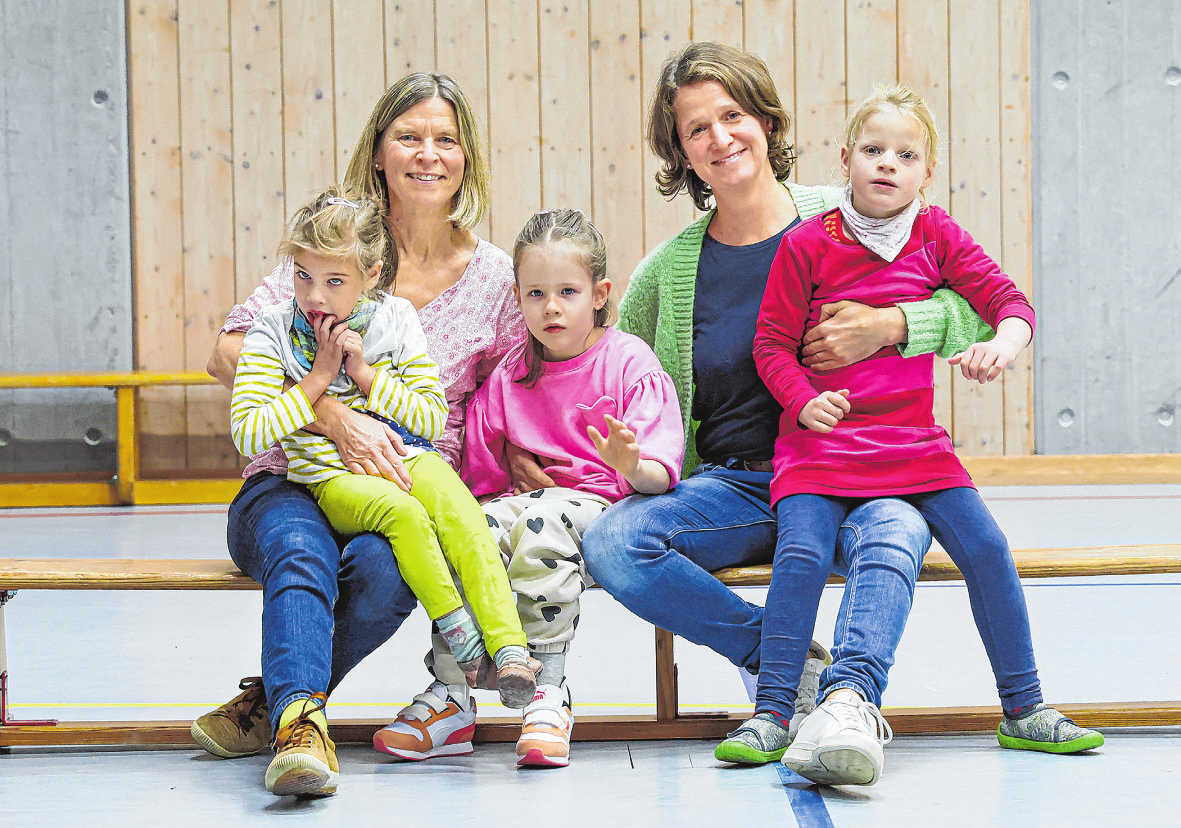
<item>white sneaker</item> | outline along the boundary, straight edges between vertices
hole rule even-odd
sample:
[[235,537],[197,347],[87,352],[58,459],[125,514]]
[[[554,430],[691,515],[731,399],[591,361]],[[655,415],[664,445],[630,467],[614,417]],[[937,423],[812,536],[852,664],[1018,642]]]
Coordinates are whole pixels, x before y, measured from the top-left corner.
[[516,754],[520,757],[517,764],[521,767],[566,767],[569,763],[571,733],[574,722],[568,687],[564,683],[561,687],[543,684],[538,686],[532,702],[525,707],[521,734],[516,744]]
[[373,749],[404,760],[417,761],[439,756],[465,755],[473,752],[472,740],[476,717],[476,702],[469,698],[466,710],[449,696],[445,684],[436,680],[425,692],[415,696],[412,703],[400,711],[395,721],[375,733],[373,740]]
[[[821,675],[826,666],[832,663],[832,655],[813,639],[809,651],[809,657],[806,659],[797,692],[792,718],[789,724],[789,738],[794,739],[806,717],[816,709],[819,692]],[[816,657],[814,653],[820,653],[823,657]]]
[[892,740],[892,729],[875,705],[867,701],[830,697],[804,719],[794,740],[782,757],[783,765],[813,782],[830,785],[873,785],[880,777],[884,761],[883,746]]

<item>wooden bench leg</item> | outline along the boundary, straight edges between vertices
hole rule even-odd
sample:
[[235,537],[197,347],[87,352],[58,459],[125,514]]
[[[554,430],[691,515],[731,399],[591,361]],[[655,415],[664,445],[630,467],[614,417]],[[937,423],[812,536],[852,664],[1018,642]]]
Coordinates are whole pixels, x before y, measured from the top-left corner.
[[672,721],[679,717],[678,702],[677,670],[674,651],[674,636],[671,632],[655,627],[656,714],[657,722]]
[[16,591],[0,591],[0,726],[53,726],[57,724],[57,720],[17,720],[10,717],[8,713],[8,678],[6,644],[6,634],[4,618],[4,611],[6,602],[16,595]]

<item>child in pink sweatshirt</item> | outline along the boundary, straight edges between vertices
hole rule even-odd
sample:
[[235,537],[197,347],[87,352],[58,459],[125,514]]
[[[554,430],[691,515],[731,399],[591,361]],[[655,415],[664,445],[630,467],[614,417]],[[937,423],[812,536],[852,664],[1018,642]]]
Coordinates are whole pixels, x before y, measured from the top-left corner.
[[[531,653],[544,663],[534,701],[525,709],[523,729],[516,750],[520,766],[565,766],[569,760],[569,741],[573,720],[564,669],[565,654],[577,626],[580,594],[591,582],[581,555],[581,536],[590,522],[615,501],[634,493],[663,493],[678,483],[685,438],[674,384],[647,344],[635,336],[607,327],[609,283],[607,277],[604,239],[579,210],[539,212],[524,227],[514,247],[515,290],[530,336],[492,372],[469,405],[461,477],[481,501],[507,567]],[[538,456],[557,487],[514,496],[506,452],[508,443]]]

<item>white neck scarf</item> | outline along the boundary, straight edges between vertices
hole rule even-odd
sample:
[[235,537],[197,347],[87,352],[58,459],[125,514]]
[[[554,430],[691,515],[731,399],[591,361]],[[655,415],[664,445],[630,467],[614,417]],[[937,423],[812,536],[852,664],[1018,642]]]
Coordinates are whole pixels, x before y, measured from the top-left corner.
[[858,212],[853,205],[851,185],[847,185],[843,192],[839,208],[844,221],[858,242],[887,261],[892,262],[901,251],[909,239],[914,222],[921,208],[920,199],[916,198],[906,209],[894,217],[882,219],[867,217]]

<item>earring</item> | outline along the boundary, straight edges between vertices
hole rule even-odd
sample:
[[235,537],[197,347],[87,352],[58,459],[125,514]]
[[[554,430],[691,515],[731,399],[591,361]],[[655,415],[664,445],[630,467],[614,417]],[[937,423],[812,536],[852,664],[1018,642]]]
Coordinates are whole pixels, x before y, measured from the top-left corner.
[[375,163],[374,166],[375,170],[380,171],[382,171],[382,168],[379,163]]

